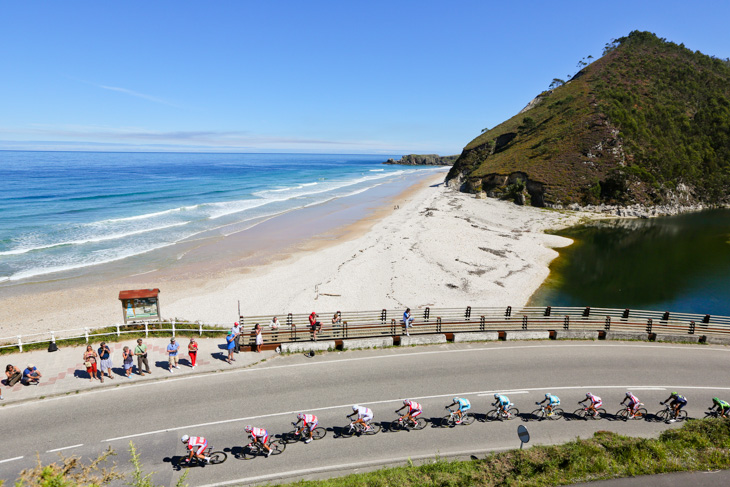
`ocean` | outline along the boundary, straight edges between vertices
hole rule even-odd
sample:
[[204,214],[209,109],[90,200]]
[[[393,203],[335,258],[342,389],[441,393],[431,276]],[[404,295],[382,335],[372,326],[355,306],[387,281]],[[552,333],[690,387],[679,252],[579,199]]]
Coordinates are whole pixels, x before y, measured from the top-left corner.
[[59,152],[1,151],[0,156],[0,286],[50,280],[64,273],[127,259],[212,234],[225,235],[241,231],[282,213],[361,193],[380,185],[409,177],[415,173],[444,171],[440,168],[382,165],[391,155],[250,154]]

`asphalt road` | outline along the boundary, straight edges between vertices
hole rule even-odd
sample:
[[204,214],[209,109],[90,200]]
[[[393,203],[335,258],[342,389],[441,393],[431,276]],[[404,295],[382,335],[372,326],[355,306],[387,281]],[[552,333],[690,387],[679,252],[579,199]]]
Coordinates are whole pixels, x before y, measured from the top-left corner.
[[[146,470],[155,471],[154,481],[172,486],[182,473],[173,467],[185,450],[179,439],[182,434],[206,437],[215,450],[228,451],[228,460],[224,464],[189,469],[189,485],[221,485],[320,477],[371,469],[383,465],[405,463],[409,457],[417,462],[440,457],[467,457],[491,451],[519,447],[516,428],[523,423],[532,435],[529,445],[557,443],[591,435],[599,429],[640,436],[654,436],[671,425],[645,421],[601,421],[483,422],[449,428],[428,427],[418,432],[384,432],[368,437],[336,438],[335,431],[346,424],[354,402],[373,408],[376,422],[392,421],[404,398],[416,399],[424,405],[424,418],[441,418],[453,396],[469,397],[478,416],[488,412],[494,391],[505,392],[524,414],[533,410],[546,391],[559,395],[566,412],[573,411],[588,390],[602,397],[608,413],[616,412],[627,388],[636,393],[651,413],[662,408],[657,404],[676,389],[687,396],[689,417],[702,417],[713,396],[730,397],[730,378],[717,372],[726,368],[730,350],[723,347],[632,342],[558,342],[497,342],[330,353],[310,358],[298,355],[280,357],[248,369],[176,378],[8,406],[0,410],[6,447],[0,459],[0,478],[14,480],[21,469],[34,465],[37,453],[44,464],[56,459],[58,453],[94,458],[110,445],[119,454],[115,459],[122,471],[130,471],[127,450],[130,440],[136,445]],[[325,439],[307,444],[290,444],[282,455],[244,461],[233,456],[247,441],[242,428],[247,424],[267,428],[273,436],[290,430],[297,411],[313,412],[329,430]]]

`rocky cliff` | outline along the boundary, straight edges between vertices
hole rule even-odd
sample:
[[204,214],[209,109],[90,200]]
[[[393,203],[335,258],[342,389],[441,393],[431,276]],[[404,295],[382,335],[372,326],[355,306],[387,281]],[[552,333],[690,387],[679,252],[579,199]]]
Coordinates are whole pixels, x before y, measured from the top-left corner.
[[453,165],[456,160],[459,156],[458,155],[446,156],[441,156],[434,154],[418,155],[414,154],[410,154],[402,157],[400,160],[388,159],[384,164],[416,165],[426,165],[449,166]]

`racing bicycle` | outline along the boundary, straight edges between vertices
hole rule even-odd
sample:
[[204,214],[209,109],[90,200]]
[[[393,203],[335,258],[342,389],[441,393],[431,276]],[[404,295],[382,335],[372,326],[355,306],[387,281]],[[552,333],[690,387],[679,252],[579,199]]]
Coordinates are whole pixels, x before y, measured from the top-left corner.
[[178,465],[180,467],[184,467],[203,466],[207,464],[211,464],[211,465],[223,463],[227,459],[227,455],[225,452],[219,451],[212,452],[212,447],[207,447],[204,451],[203,456],[209,457],[209,460],[207,462],[199,459],[194,455],[189,460],[188,457],[183,457],[179,460]]
[[660,404],[664,405],[664,409],[661,410],[656,413],[656,416],[659,421],[663,421],[667,422],[673,419],[677,421],[682,421],[687,419],[687,412],[681,409],[676,414],[672,408],[669,403],[660,403]]
[[531,418],[540,421],[546,419],[553,420],[557,420],[563,417],[564,411],[560,408],[554,407],[548,410],[547,406],[543,405],[538,402],[535,403],[541,407],[531,412]]
[[345,437],[350,437],[356,434],[358,435],[374,435],[381,431],[381,425],[372,423],[367,423],[367,428],[362,426],[362,424],[355,421],[351,421],[348,425],[341,428],[340,432],[340,436]]
[[498,421],[506,420],[510,420],[514,419],[519,416],[519,409],[512,407],[506,411],[499,408],[494,409],[487,412],[486,417],[487,421],[493,421],[500,420]]
[[[242,452],[238,456],[239,459],[250,460],[258,456],[265,456],[266,451],[258,440],[244,447]],[[278,440],[272,440],[269,444],[271,451],[271,455],[279,455],[286,449],[286,442],[276,439]]]
[[[420,430],[426,427],[427,421],[421,417],[417,417],[414,419],[409,419],[406,415],[400,416],[388,426],[389,431],[410,430]],[[396,415],[400,412],[395,411]]]
[[590,419],[600,419],[606,416],[608,414],[604,408],[595,408],[596,414],[589,410],[590,406],[584,406],[574,411],[573,415],[581,419],[587,420]]
[[[648,413],[646,409],[642,407],[638,408],[635,412],[627,406],[620,410],[615,414],[616,418],[625,421],[630,420],[628,419],[639,420],[646,419]],[[639,403],[640,406],[643,406],[643,403]]]
[[[282,440],[286,443],[293,443],[297,441],[306,441],[309,437],[309,433],[310,429],[309,425],[304,427],[300,434],[297,434],[297,423],[293,422],[291,424],[296,428],[290,432],[282,434]],[[312,432],[312,440],[318,440],[323,438],[327,435],[327,430],[323,427],[317,426]]]
[[452,427],[457,424],[470,425],[475,421],[475,417],[471,414],[467,412],[462,413],[461,421],[457,423],[458,419],[457,411],[453,410],[447,406],[448,407],[444,407],[449,411],[449,415],[442,417],[440,427]]

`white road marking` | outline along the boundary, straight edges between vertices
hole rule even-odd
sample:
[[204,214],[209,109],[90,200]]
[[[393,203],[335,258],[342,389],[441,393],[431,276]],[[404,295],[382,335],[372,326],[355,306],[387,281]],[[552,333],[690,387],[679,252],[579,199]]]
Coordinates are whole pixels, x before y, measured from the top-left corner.
[[[730,390],[730,387],[702,386],[651,386],[629,385],[613,385],[609,386],[599,385],[582,385],[580,386],[552,386],[518,389],[513,391],[505,390],[500,390],[469,392],[460,392],[427,396],[410,397],[411,399],[420,400],[446,397],[479,396],[491,395],[497,392],[508,394],[525,394],[538,391],[542,392],[546,391],[573,390],[579,389],[588,390],[617,389],[653,391],[660,391],[670,389],[677,389]],[[196,424],[158,430],[101,440],[101,442],[108,442],[156,434],[237,422],[248,421],[256,419],[269,418],[286,415],[296,415],[301,410],[275,413]],[[316,408],[308,408],[307,411],[315,412],[343,408],[350,408],[352,403]],[[363,406],[396,402],[401,403],[403,398],[375,401],[360,401]]]
[[454,457],[477,454],[482,454],[497,451],[513,450],[515,447],[498,447],[489,449],[454,452],[441,452],[416,456],[411,456],[372,461],[350,463],[303,469],[289,471],[244,478],[216,483],[204,485],[200,487],[221,487],[230,485],[249,484],[282,478],[311,474],[321,472],[326,472],[336,470],[350,470],[358,468],[370,467],[398,463],[405,463],[411,460],[437,459],[445,456]]
[[[108,394],[120,391],[128,391],[132,388],[152,386],[157,387],[166,384],[182,381],[202,379],[225,374],[252,373],[257,373],[285,368],[319,366],[346,362],[406,358],[434,354],[494,351],[507,351],[519,349],[548,348],[584,348],[588,347],[649,348],[667,350],[678,349],[686,351],[707,351],[730,352],[730,348],[716,348],[709,346],[690,345],[684,346],[669,346],[661,344],[648,345],[623,343],[598,343],[594,344],[560,344],[538,345],[497,346],[474,348],[463,348],[448,350],[437,350],[417,352],[405,352],[401,354],[380,355],[365,357],[355,357],[296,364],[265,366],[254,368],[252,363],[248,368],[228,370],[220,370],[174,378],[170,377],[164,380],[147,380],[143,382],[128,384],[123,387],[105,388],[85,391],[81,394],[66,395],[43,399],[43,403],[58,400],[86,397],[90,394]],[[11,404],[3,407],[4,410],[20,407],[27,407],[27,402],[16,404]]]
[[69,449],[75,448],[83,446],[83,444],[76,444],[78,445],[74,445],[60,448],[49,450],[45,453],[50,453],[64,450]]
[[4,463],[12,461],[17,460],[24,458],[23,456],[18,456],[20,457],[9,458],[11,459],[0,460],[0,463]]

